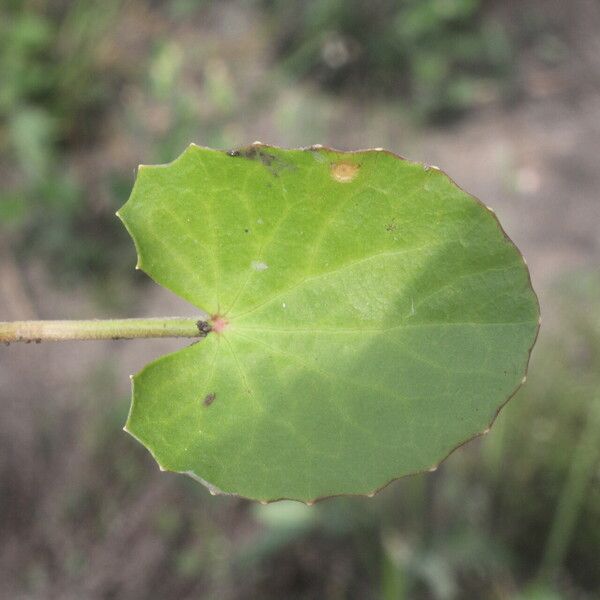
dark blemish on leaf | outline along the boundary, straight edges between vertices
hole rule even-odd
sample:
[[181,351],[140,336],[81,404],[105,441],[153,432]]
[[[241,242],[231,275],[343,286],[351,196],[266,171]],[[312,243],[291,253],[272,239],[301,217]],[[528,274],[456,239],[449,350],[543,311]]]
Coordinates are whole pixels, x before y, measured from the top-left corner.
[[201,337],[206,337],[208,333],[212,330],[211,325],[206,321],[200,320],[196,323],[200,336]]
[[233,157],[244,158],[248,160],[258,161],[268,168],[274,176],[278,176],[283,169],[292,167],[291,165],[274,155],[266,151],[259,146],[253,145],[248,147],[235,150],[231,150],[227,152],[228,156]]
[[244,229],[245,234],[246,233],[249,233],[249,229]]
[[208,394],[207,394],[203,401],[204,406],[209,406],[213,403],[216,398],[216,393],[212,392]]
[[386,225],[385,229],[389,232],[395,232],[397,229],[398,228],[396,222],[395,218],[394,218]]
[[257,160],[261,162],[266,166],[270,166],[276,159],[276,157],[259,148],[254,146],[249,147],[236,150],[231,150],[227,152],[227,156],[243,158],[250,160]]

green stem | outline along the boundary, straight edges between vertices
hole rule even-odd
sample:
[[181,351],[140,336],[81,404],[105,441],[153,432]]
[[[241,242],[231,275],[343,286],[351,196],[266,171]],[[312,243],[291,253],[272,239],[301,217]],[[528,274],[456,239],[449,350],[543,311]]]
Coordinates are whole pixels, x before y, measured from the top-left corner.
[[13,342],[28,342],[82,340],[179,337],[194,338],[205,337],[211,326],[205,321],[191,318],[171,317],[169,318],[125,319],[104,320],[32,321],[0,322],[0,342],[8,343]]

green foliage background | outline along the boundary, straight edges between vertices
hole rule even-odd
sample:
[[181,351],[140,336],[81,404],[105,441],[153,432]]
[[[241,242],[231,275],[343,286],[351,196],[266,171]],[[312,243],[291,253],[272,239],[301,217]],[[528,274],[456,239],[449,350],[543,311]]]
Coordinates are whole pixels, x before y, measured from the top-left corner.
[[382,0],[366,3],[359,0],[313,0],[305,1],[265,0],[265,4],[275,23],[276,47],[286,69],[298,76],[312,75],[333,89],[345,88],[368,97],[387,94],[396,98],[399,105],[422,121],[444,121],[456,116],[477,104],[485,95],[499,90],[508,91],[512,49],[508,34],[500,23],[487,15],[483,0]]

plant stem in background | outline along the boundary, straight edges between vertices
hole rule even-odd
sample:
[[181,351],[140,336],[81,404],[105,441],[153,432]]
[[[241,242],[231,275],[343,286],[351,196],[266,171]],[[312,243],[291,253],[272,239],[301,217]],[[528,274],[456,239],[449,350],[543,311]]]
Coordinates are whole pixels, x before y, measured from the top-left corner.
[[540,569],[539,577],[540,581],[547,581],[555,577],[564,561],[582,505],[586,490],[595,471],[595,467],[600,457],[600,398],[592,402],[586,421],[586,425],[575,450],[571,463],[569,472],[559,500]]
[[191,338],[200,337],[205,337],[210,328],[206,321],[190,318],[171,317],[163,318],[97,320],[37,321],[0,322],[0,342],[30,342],[53,341],[146,338],[181,337]]
[[9,317],[13,315],[28,319],[34,319],[37,315],[34,307],[29,297],[21,270],[9,245],[5,239],[0,239],[0,298],[4,299],[4,303],[8,311]]

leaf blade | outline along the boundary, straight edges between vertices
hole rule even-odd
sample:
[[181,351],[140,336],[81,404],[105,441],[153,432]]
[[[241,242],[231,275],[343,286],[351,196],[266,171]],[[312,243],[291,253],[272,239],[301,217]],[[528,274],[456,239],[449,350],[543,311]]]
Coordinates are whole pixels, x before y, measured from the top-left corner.
[[[211,314],[225,314],[230,324],[222,334],[211,333],[204,342],[153,362],[134,378],[134,398],[127,428],[146,445],[164,468],[190,473],[219,490],[261,500],[292,498],[308,501],[340,493],[371,493],[399,476],[432,468],[458,445],[487,429],[501,405],[520,386],[538,327],[539,309],[524,261],[491,212],[440,172],[378,151],[344,153],[325,149],[287,150],[255,145],[230,155],[192,146],[173,164],[144,172],[120,215],[140,250],[141,266],[153,279]],[[173,268],[172,254],[182,257]],[[152,246],[158,234],[163,244]]]

